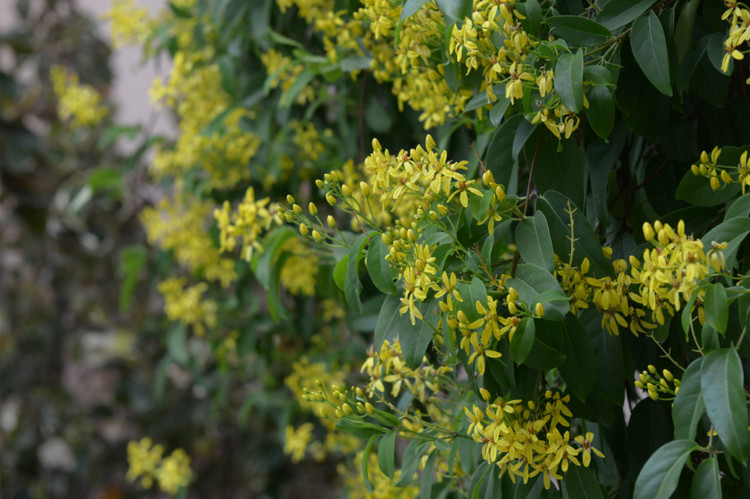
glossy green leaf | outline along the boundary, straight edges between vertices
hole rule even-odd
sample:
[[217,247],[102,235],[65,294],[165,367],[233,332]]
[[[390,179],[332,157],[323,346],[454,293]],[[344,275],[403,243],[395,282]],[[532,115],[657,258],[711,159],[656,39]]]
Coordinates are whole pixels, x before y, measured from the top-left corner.
[[370,245],[367,251],[366,260],[366,264],[368,272],[375,286],[382,292],[391,295],[396,293],[397,291],[392,270],[389,263],[385,258],[388,254],[388,249],[380,236],[372,236]]
[[540,4],[538,0],[526,0],[525,4],[527,21],[529,26],[529,32],[532,34],[537,34],[541,26],[542,20],[542,12]]
[[348,255],[347,268],[345,279],[344,293],[347,302],[350,307],[361,314],[363,309],[360,297],[363,287],[358,275],[359,263],[362,257],[362,252],[367,240],[366,234],[361,234],[353,243]]
[[397,431],[393,430],[383,436],[378,445],[378,461],[379,467],[383,474],[390,479],[393,479],[395,471],[395,444]]
[[[434,333],[433,326],[437,325],[438,319],[437,307],[438,299],[432,298],[422,303],[420,307],[424,320],[418,321],[413,326],[407,318],[404,325],[400,328],[399,337],[403,356],[406,363],[409,367],[415,369],[421,364],[425,352],[431,340]],[[408,312],[403,316],[408,317]]]
[[609,29],[614,30],[628,24],[640,16],[654,4],[657,0],[610,0],[602,9],[597,18],[598,22]]
[[728,206],[724,217],[724,221],[727,221],[733,218],[747,218],[750,213],[750,196],[743,196],[745,195],[739,197]]
[[533,311],[537,303],[542,303],[545,311],[545,318],[552,320],[561,320],[569,309],[569,305],[556,278],[548,271],[543,268],[531,263],[526,263],[518,266],[514,278],[508,279],[507,286],[515,288],[521,300],[527,305],[528,309]]
[[524,317],[517,327],[510,342],[510,350],[511,358],[518,364],[523,364],[532,348],[535,338],[535,332],[534,319],[530,317]]
[[334,266],[333,278],[336,285],[343,292],[345,288],[345,282],[348,265],[349,255],[345,254],[337,263],[335,267]]
[[590,336],[577,317],[572,314],[567,314],[563,322],[554,323],[549,325],[552,332],[553,346],[566,356],[565,362],[560,366],[559,370],[569,389],[580,401],[585,401],[594,386],[596,377],[596,364]]
[[263,252],[255,252],[251,265],[257,279],[265,289],[269,288],[271,284],[272,263],[278,258],[281,247],[288,239],[296,236],[296,231],[287,226],[278,229],[268,236],[263,244]]
[[722,492],[720,478],[720,474],[718,462],[718,457],[714,456],[706,459],[697,467],[691,485],[691,499],[722,499]]
[[510,105],[510,99],[506,98],[504,93],[500,93],[496,95],[498,100],[494,103],[492,108],[489,114],[490,121],[493,126],[498,126],[502,121],[504,117],[506,112]]
[[589,106],[585,111],[586,118],[594,131],[598,136],[605,139],[609,137],[614,127],[615,121],[615,104],[612,92],[608,87],[600,85],[595,85],[588,90],[587,95]]
[[554,255],[552,249],[552,242],[546,219],[543,213],[538,211],[532,216],[520,221],[516,229],[516,243],[522,258],[526,262],[535,264],[551,272],[554,265]]
[[729,311],[729,304],[727,300],[727,296],[726,291],[723,285],[719,283],[714,283],[707,287],[703,305],[706,318],[706,324],[711,326],[717,330],[720,334],[725,334],[727,326]]
[[426,441],[411,440],[404,453],[401,466],[401,476],[394,486],[402,487],[410,484],[419,465],[424,452],[428,449],[431,443],[430,441]]
[[584,156],[580,144],[573,138],[560,140],[550,133],[546,133],[546,128],[541,136],[541,142],[535,137],[527,143],[524,149],[524,154],[527,162],[536,156],[536,165],[533,178],[533,182],[539,192],[543,194],[549,191],[560,191],[577,205],[582,205],[584,201],[584,184],[581,180],[584,176]]
[[672,93],[669,68],[669,61],[665,35],[658,17],[651,11],[650,13],[637,19],[633,25],[630,40],[632,51],[636,61],[646,77],[661,93],[671,97]]
[[374,486],[370,480],[368,467],[369,463],[369,458],[370,452],[375,442],[379,437],[379,435],[373,435],[369,440],[365,447],[361,462],[361,467],[365,489],[370,493],[374,492]]
[[422,471],[419,490],[419,499],[430,499],[431,497],[433,483],[435,479],[435,472],[436,460],[438,455],[438,451],[437,449],[431,452]]
[[613,35],[609,29],[597,22],[580,16],[568,15],[557,15],[548,18],[543,22],[550,27],[550,30],[553,35],[564,39],[572,45],[581,46],[586,46],[602,44],[608,38]]
[[746,217],[736,217],[725,221],[713,228],[700,238],[707,252],[710,249],[713,242],[727,242],[739,236],[745,236],[750,233],[750,218]]
[[398,335],[399,330],[411,326],[409,319],[408,314],[402,315],[399,312],[401,305],[399,296],[387,295],[382,306],[375,326],[373,347],[376,351],[380,351],[380,347],[386,339],[392,342]]
[[750,432],[748,432],[748,422],[747,407],[743,385],[744,375],[740,359],[736,351],[732,348],[716,350],[710,353],[704,358],[701,370],[701,391],[708,415],[721,440],[731,455],[744,464],[750,454]]
[[693,29],[698,8],[702,0],[689,0],[681,10],[675,31],[675,42],[677,49],[678,59],[681,63],[689,51],[693,40]]
[[515,166],[515,162],[512,152],[513,142],[516,135],[516,131],[521,123],[525,121],[521,114],[516,114],[506,119],[494,134],[488,146],[484,159],[487,168],[492,172],[496,182],[508,186]]
[[605,499],[596,477],[588,468],[577,466],[571,466],[565,474],[564,478],[561,482],[562,487],[563,499]]
[[660,447],[646,462],[636,480],[633,499],[668,499],[675,490],[682,470],[692,451],[696,450],[698,446],[695,442],[688,440],[674,440]]
[[473,0],[436,0],[438,8],[449,18],[455,20],[462,20],[467,17],[471,16],[473,4]]
[[676,440],[694,440],[696,435],[697,426],[702,416],[705,411],[705,407],[701,393],[701,366],[704,358],[698,358],[690,364],[681,378],[681,383],[672,407],[672,417],[674,424],[674,435]]
[[567,109],[576,113],[582,110],[583,106],[583,53],[580,49],[574,54],[565,53],[561,55],[556,63],[554,71],[555,75],[554,82],[554,87],[558,95]]
[[414,15],[422,6],[430,0],[407,0],[403,7],[399,20],[399,21],[403,21]]

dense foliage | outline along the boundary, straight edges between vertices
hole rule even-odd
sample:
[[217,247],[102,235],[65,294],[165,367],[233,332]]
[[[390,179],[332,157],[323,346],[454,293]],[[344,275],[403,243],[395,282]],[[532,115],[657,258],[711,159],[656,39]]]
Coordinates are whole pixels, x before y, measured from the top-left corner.
[[[750,10],[737,1],[577,0],[379,0],[175,1],[157,18],[123,0],[108,14],[116,43],[141,43],[146,57],[169,56],[173,64],[168,77],[153,83],[152,100],[173,113],[180,133],[174,142],[155,141],[149,172],[166,195],[140,214],[149,238],[171,264],[158,267],[165,314],[175,325],[164,335],[168,353],[158,369],[182,365],[196,385],[249,418],[282,412],[285,450],[293,462],[335,462],[347,497],[677,497],[737,497],[747,493],[750,440],[744,373],[750,345],[743,341],[750,318],[748,279],[750,104],[746,76]],[[193,474],[182,451],[163,459],[144,439],[129,446],[130,478],[183,494]],[[95,105],[68,106],[73,120],[86,125]]]

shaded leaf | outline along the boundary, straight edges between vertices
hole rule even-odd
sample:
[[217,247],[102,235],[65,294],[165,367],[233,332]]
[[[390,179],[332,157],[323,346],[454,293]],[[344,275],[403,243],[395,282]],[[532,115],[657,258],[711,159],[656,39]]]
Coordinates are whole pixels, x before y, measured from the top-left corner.
[[661,24],[658,18],[652,11],[649,14],[638,18],[633,25],[630,40],[632,51],[636,61],[649,81],[662,93],[671,97],[672,93],[669,68],[669,61],[665,35]]

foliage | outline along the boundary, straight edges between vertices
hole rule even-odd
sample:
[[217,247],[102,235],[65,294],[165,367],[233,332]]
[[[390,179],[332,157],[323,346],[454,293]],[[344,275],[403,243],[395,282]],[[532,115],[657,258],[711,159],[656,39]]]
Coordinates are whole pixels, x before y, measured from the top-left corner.
[[[748,164],[750,103],[745,78],[750,11],[738,2],[663,1],[365,0],[359,1],[283,0],[259,2],[180,0],[157,18],[129,25],[134,4],[118,1],[110,16],[115,34],[142,43],[147,58],[167,53],[174,63],[168,78],[155,82],[151,98],[176,116],[179,137],[155,145],[150,177],[165,188],[166,197],[141,213],[149,238],[172,262],[159,284],[168,318],[180,322],[166,335],[167,361],[187,366],[196,380],[215,369],[223,379],[256,380],[262,391],[280,389],[265,368],[283,376],[299,407],[286,406],[286,450],[293,460],[356,461],[358,480],[343,463],[339,468],[348,495],[447,497],[506,495],[516,497],[683,497],[690,493],[739,496],[750,487],[745,470],[750,449],[743,365],[750,356],[744,337],[750,318],[748,282]],[[200,364],[190,351],[188,330],[216,356],[216,365]]]

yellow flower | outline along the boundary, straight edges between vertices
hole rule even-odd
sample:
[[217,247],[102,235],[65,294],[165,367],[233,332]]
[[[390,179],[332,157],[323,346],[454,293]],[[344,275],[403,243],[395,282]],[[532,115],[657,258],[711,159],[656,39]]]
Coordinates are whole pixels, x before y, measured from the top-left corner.
[[604,458],[604,454],[600,451],[592,446],[591,444],[594,438],[594,434],[591,432],[587,432],[585,436],[579,435],[575,437],[575,441],[581,445],[583,453],[582,460],[585,467],[589,466],[591,459],[591,451],[599,457]]

